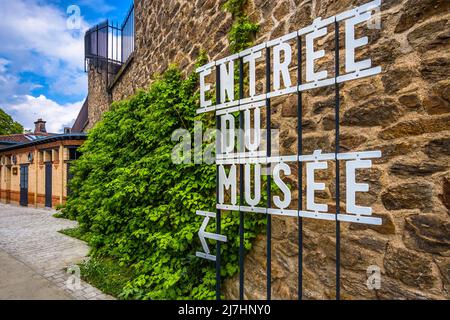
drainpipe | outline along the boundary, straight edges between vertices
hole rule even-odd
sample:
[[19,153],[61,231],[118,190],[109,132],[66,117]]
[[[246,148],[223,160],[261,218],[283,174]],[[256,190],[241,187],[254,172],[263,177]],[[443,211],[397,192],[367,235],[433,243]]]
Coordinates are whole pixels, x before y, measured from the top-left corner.
[[37,148],[35,145],[34,156],[35,174],[35,184],[34,201],[34,205],[36,209],[38,206],[37,202],[38,192],[38,171],[39,153]]
[[60,202],[61,206],[63,203],[64,184],[64,177],[65,173],[64,166],[64,157],[63,152],[64,150],[63,143],[62,141],[59,150],[60,165],[61,175],[61,185]]

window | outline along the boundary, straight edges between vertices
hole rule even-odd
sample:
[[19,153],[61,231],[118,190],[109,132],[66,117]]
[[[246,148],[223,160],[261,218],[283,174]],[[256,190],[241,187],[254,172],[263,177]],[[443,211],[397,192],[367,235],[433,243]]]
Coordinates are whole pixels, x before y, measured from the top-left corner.
[[78,150],[77,148],[71,147],[73,148],[69,148],[69,160],[77,160],[81,155],[81,154]]

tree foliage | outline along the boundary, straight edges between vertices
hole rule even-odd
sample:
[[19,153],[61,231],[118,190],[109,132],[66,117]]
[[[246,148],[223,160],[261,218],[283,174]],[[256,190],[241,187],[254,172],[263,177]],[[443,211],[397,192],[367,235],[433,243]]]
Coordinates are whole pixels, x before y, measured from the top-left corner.
[[23,127],[20,123],[14,121],[12,117],[5,112],[0,108],[0,135],[18,134],[23,133],[24,128]]
[[[172,164],[171,153],[175,143],[171,141],[171,134],[175,129],[186,128],[192,133],[195,119],[200,120],[194,111],[198,108],[197,77],[195,73],[184,80],[180,71],[171,66],[168,71],[153,83],[147,91],[141,91],[128,100],[113,103],[110,111],[105,113],[103,118],[89,133],[88,138],[81,148],[82,156],[74,163],[71,187],[72,193],[68,200],[65,212],[68,217],[77,218],[85,232],[89,232],[89,242],[92,248],[92,255],[99,257],[105,256],[110,257],[133,269],[133,277],[122,290],[121,297],[128,299],[213,299],[215,292],[215,272],[213,263],[196,257],[195,252],[202,249],[197,234],[203,219],[195,214],[195,210],[214,210],[216,176],[215,165]],[[222,218],[222,233],[229,237],[228,243],[222,245],[222,273],[224,277],[231,276],[237,272],[239,239],[238,235],[239,219],[237,213],[227,213]],[[252,241],[265,222],[261,215],[249,216],[245,221],[246,248],[250,249]],[[214,120],[211,115],[202,115],[204,127],[214,127]],[[211,232],[215,230],[215,223],[210,223]]]

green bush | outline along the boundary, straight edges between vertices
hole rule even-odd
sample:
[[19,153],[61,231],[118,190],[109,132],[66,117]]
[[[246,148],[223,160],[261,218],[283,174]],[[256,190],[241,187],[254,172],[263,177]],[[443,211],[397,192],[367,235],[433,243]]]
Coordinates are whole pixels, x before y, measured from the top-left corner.
[[[72,191],[64,211],[66,216],[78,219],[81,229],[88,231],[92,257],[111,257],[123,266],[130,267],[133,275],[121,291],[121,297],[127,299],[213,299],[215,294],[215,271],[213,263],[196,257],[195,252],[202,249],[197,234],[203,219],[195,214],[195,210],[215,210],[215,165],[175,164],[171,162],[171,152],[176,143],[171,141],[171,135],[175,129],[186,128],[192,133],[195,120],[202,120],[204,127],[215,127],[213,115],[196,116],[195,111],[198,107],[197,78],[196,73],[185,79],[177,68],[171,66],[166,73],[152,83],[148,91],[141,91],[129,99],[112,104],[111,108],[90,132],[81,149],[83,155],[72,166],[73,177],[70,187]],[[238,271],[239,223],[238,214],[234,212],[222,215],[222,233],[229,237],[228,243],[222,245],[222,276],[229,277]],[[260,231],[265,222],[264,215],[247,215],[245,222],[246,249],[250,249],[252,240]],[[211,232],[215,230],[215,223],[210,223]]]

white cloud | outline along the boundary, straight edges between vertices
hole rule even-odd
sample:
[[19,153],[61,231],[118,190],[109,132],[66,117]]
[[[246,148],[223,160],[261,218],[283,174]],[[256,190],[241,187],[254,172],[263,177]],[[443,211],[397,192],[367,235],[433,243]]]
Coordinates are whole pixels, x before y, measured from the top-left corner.
[[5,111],[13,117],[15,121],[17,121],[23,125],[25,129],[34,129],[34,123],[38,118],[42,118],[45,121],[47,121],[46,126],[47,132],[58,133],[62,133],[65,126],[72,126],[76,118],[83,103],[83,101],[61,105],[54,101],[49,99],[43,95],[36,97],[25,95],[20,103],[5,105]]
[[11,103],[16,100],[12,95],[30,94],[32,89],[36,88],[36,84],[29,83],[26,77],[22,76],[23,72],[28,72],[44,77],[52,95],[66,96],[76,100],[87,94],[87,78],[84,72],[84,33],[88,26],[81,16],[81,30],[71,30],[67,28],[67,22],[68,16],[66,12],[50,4],[46,4],[38,0],[16,0],[12,1],[0,0],[0,43],[0,104]]
[[68,18],[66,13],[50,5],[44,5],[34,0],[26,0],[2,1],[0,15],[0,37],[2,40],[2,51],[13,52],[18,51],[27,52],[31,55],[35,53],[51,59],[52,58],[62,61],[72,68],[81,70],[83,67],[83,38],[84,32],[87,28],[87,24],[81,19],[81,23],[82,29],[78,31],[68,30],[66,22]]
[[[81,16],[81,30],[71,30],[67,28],[68,14],[54,5],[38,0],[0,0],[0,106],[16,120],[23,124],[26,129],[34,129],[34,121],[42,117],[47,123],[47,132],[62,132],[64,126],[70,126],[74,121],[82,105],[83,101],[62,104],[45,97],[49,95],[70,98],[70,101],[80,100],[87,95],[87,77],[84,71],[84,32],[89,28]],[[32,93],[34,89],[42,87],[43,84],[49,89],[46,94],[35,97]],[[34,76],[29,78],[26,73],[34,74],[39,80],[33,82]],[[101,5],[104,0],[99,0]],[[44,81],[40,80],[43,76]]]

